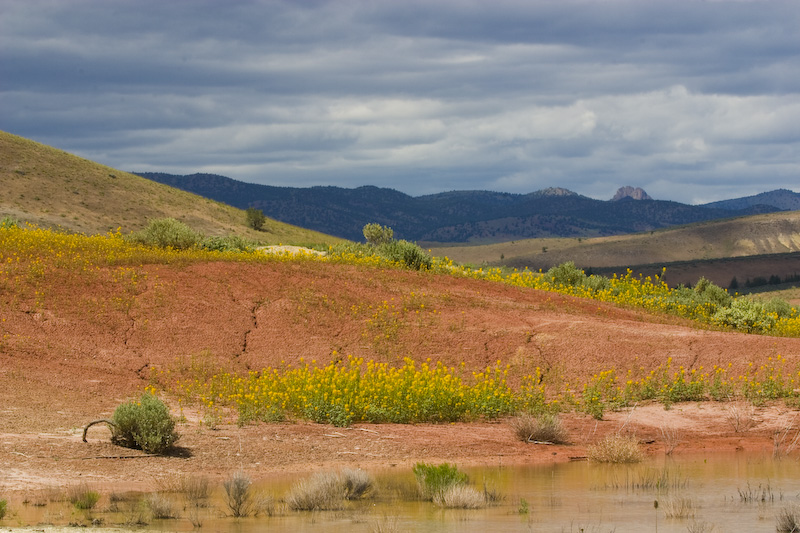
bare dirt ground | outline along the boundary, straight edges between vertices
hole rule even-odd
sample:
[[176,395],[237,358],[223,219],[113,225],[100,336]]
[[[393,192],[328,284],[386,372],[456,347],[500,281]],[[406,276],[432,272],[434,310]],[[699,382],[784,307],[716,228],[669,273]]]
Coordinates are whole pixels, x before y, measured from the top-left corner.
[[[780,404],[750,410],[727,403],[678,404],[667,410],[657,403],[606,415],[601,422],[576,412],[563,416],[571,444],[554,446],[527,444],[515,439],[506,421],[432,425],[357,425],[345,429],[300,421],[239,427],[229,421],[209,429],[196,406],[184,406],[179,448],[169,456],[155,457],[111,445],[103,425],[90,428],[87,444],[81,441],[82,427],[91,420],[109,416],[118,403],[139,395],[150,380],[152,369],[221,368],[238,371],[295,363],[302,357],[325,363],[346,354],[400,364],[403,358],[440,360],[478,370],[499,360],[511,365],[511,375],[517,377],[541,367],[546,376],[578,380],[603,369],[654,368],[672,358],[673,364],[696,369],[731,363],[732,374],[777,355],[785,356],[788,369],[800,364],[800,340],[705,330],[683,320],[648,315],[599,303],[478,281],[406,271],[375,270],[305,261],[258,264],[221,263],[138,267],[143,281],[130,290],[104,283],[76,284],[68,280],[52,283],[43,302],[19,295],[0,311],[0,494],[20,493],[85,481],[104,490],[155,490],[176,476],[200,473],[218,481],[241,469],[256,480],[275,474],[333,469],[349,464],[369,468],[408,468],[418,461],[448,461],[463,465],[568,461],[586,456],[586,445],[619,428],[635,433],[650,454],[664,454],[666,443],[661,429],[673,430],[679,442],[675,454],[701,451],[772,450],[774,433],[794,424],[797,413]],[[377,317],[392,325],[393,337],[386,343],[370,320]],[[747,417],[753,427],[737,430],[734,417]],[[176,413],[181,412],[175,397],[162,393]]]

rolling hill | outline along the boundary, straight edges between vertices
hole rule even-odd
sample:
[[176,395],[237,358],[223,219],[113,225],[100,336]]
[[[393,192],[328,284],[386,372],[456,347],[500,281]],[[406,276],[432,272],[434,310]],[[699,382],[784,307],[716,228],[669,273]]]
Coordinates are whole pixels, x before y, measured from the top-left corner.
[[800,194],[786,189],[780,189],[772,191],[766,192],[751,196],[708,203],[703,205],[704,207],[737,210],[744,209],[759,205],[770,205],[778,208],[782,210],[796,210],[800,209]]
[[686,205],[675,202],[652,200],[635,200],[627,195],[617,201],[595,200],[564,189],[552,188],[526,194],[515,194],[484,191],[455,191],[415,197],[390,189],[368,186],[351,189],[336,187],[317,187],[303,188],[277,187],[240,182],[220,175],[196,174],[186,176],[157,173],[139,173],[144,177],[242,208],[253,207],[262,209],[265,214],[282,221],[353,240],[361,240],[363,225],[374,222],[392,227],[399,238],[416,241],[489,243],[539,237],[592,237],[624,234],[716,219],[777,211],[777,207],[757,205],[735,210]]
[[[533,239],[478,246],[430,246],[432,253],[449,257],[457,261],[477,264],[502,265],[521,268],[546,269],[566,261],[574,261],[577,266],[606,274],[622,272],[629,268],[648,275],[660,272],[666,266],[670,283],[694,284],[701,275],[725,287],[735,275],[742,281],[748,277],[778,275],[782,277],[800,271],[800,211],[790,211],[700,223],[676,228],[635,234],[589,239]],[[780,267],[767,266],[774,263]]]
[[45,227],[61,227],[69,231],[93,234],[121,228],[123,232],[141,229],[152,218],[173,217],[208,235],[236,235],[267,243],[339,242],[340,239],[273,220],[267,220],[263,231],[256,231],[246,226],[244,213],[239,209],[90,161],[48,146],[4,132],[0,133],[0,214]]

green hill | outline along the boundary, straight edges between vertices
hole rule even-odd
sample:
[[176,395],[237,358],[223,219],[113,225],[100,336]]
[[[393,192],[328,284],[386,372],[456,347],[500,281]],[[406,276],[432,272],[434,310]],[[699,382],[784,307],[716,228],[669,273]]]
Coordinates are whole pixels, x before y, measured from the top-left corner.
[[266,243],[335,243],[342,239],[268,219],[262,231],[256,231],[246,226],[244,212],[239,209],[90,161],[51,147],[4,132],[0,132],[0,217],[7,216],[46,227],[60,227],[70,231],[93,234],[121,228],[125,233],[143,228],[149,219],[173,217],[210,236],[237,235]]

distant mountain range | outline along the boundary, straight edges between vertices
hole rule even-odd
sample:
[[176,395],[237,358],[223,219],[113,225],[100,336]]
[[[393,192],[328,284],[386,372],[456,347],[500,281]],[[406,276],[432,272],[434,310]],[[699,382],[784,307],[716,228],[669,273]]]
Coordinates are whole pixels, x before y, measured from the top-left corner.
[[698,222],[800,208],[800,194],[783,189],[751,197],[698,206],[651,199],[643,189],[622,187],[611,201],[595,200],[562,188],[551,188],[527,194],[517,194],[482,191],[456,191],[413,197],[392,189],[367,186],[351,189],[329,186],[304,188],[278,187],[248,183],[213,174],[176,175],[162,173],[142,172],[140,176],[240,208],[254,207],[262,210],[266,216],[298,226],[353,240],[363,240],[362,229],[365,224],[375,222],[392,227],[396,237],[414,241],[437,242],[500,242],[526,238],[549,237],[592,237],[633,233]]
[[715,208],[719,208],[731,210],[745,209],[759,205],[767,205],[775,207],[781,210],[791,211],[796,210],[800,210],[800,194],[786,189],[780,189],[762,193],[756,195],[734,199],[720,201],[704,204],[703,207]]

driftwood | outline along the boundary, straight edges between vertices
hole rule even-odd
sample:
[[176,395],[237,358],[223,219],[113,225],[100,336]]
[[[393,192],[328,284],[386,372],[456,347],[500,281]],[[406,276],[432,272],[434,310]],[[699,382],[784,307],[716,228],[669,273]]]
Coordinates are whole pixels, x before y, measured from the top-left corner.
[[112,434],[119,426],[113,421],[109,419],[100,419],[88,423],[84,429],[82,438],[83,442],[87,442],[87,435],[88,429],[92,426],[97,424],[104,423],[108,425],[112,431]]

